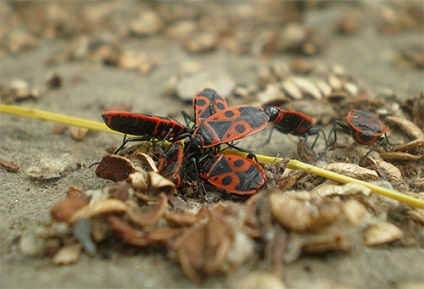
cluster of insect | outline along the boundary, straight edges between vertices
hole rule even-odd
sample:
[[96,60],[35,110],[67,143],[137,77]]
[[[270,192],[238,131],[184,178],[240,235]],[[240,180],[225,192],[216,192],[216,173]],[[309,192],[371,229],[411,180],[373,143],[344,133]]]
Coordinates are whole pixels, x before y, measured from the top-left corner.
[[[219,188],[238,195],[250,195],[255,193],[266,184],[266,175],[264,169],[257,161],[253,152],[234,145],[234,141],[262,131],[270,122],[277,131],[286,134],[291,134],[305,139],[303,148],[307,147],[307,140],[309,136],[316,136],[310,148],[312,151],[321,133],[327,146],[329,141],[322,129],[314,127],[312,118],[298,111],[271,106],[266,107],[247,105],[228,106],[226,100],[213,89],[207,88],[196,93],[193,98],[194,117],[190,117],[187,113],[182,112],[186,122],[186,126],[171,118],[138,113],[118,111],[107,111],[102,114],[103,119],[107,126],[113,130],[121,132],[125,134],[122,144],[114,153],[118,153],[128,142],[139,141],[151,141],[160,142],[160,149],[157,165],[160,174],[173,181],[177,188],[187,176],[198,181],[201,186],[201,192],[205,192],[202,179]],[[336,142],[336,131],[343,131],[351,134],[358,143],[369,144],[379,139],[383,139],[386,129],[381,121],[373,115],[365,111],[351,110],[347,117],[348,124],[335,122],[330,135],[334,135],[331,145]],[[247,157],[223,153],[222,145],[249,153]],[[171,142],[170,146],[163,150],[165,141]],[[127,139],[126,134],[135,136]],[[267,141],[271,139],[272,129]]]

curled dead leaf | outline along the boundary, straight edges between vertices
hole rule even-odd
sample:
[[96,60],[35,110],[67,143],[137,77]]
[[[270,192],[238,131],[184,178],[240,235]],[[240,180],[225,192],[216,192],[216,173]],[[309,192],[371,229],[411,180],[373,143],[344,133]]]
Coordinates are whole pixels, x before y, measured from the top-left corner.
[[19,238],[18,248],[19,252],[23,254],[24,256],[33,257],[42,256],[45,252],[46,248],[46,244],[45,239],[38,236],[33,232],[28,232],[24,234]]
[[72,245],[68,245],[59,249],[55,254],[52,259],[53,264],[56,265],[68,265],[76,263],[78,261],[81,251],[81,246],[78,244],[74,244]]
[[352,200],[347,200],[344,204],[343,210],[347,220],[349,222],[353,225],[358,225],[367,212],[367,209],[359,202],[357,200],[351,199]]
[[257,213],[258,201],[264,199],[264,192],[260,192],[250,197],[246,203],[245,208],[246,213],[243,222],[245,232],[251,237],[254,238],[259,238],[261,235],[261,226],[259,222],[257,217]]
[[378,180],[378,176],[377,172],[359,166],[359,165],[347,163],[332,163],[323,167],[323,169],[326,169],[343,175],[355,178],[361,180]]
[[395,116],[386,116],[382,119],[384,119],[387,124],[387,125],[396,127],[397,128],[408,136],[413,140],[422,139],[424,139],[424,132],[415,124],[407,119]]
[[19,172],[20,168],[19,165],[13,162],[9,161],[0,160],[0,167],[4,168],[5,169],[10,172],[15,172],[15,173]]
[[146,169],[148,171],[158,172],[158,170],[154,161],[148,154],[142,152],[138,152],[137,150],[137,152],[131,155],[131,160],[134,164]]
[[384,160],[387,161],[415,161],[420,159],[424,156],[420,155],[414,155],[409,153],[399,152],[388,152],[384,153],[380,153],[380,157]]
[[401,172],[398,168],[390,163],[377,159],[373,159],[372,157],[368,157],[367,161],[371,163],[378,175],[387,180],[393,182],[397,182],[401,183],[403,180]]
[[343,185],[325,184],[317,187],[313,190],[311,192],[318,195],[322,197],[329,196],[340,195],[356,195],[361,194],[367,196],[371,195],[371,190],[368,188],[362,185],[354,183],[350,183]]
[[154,224],[160,220],[165,214],[167,206],[168,200],[167,194],[161,193],[159,196],[160,201],[154,209],[148,212],[143,213],[139,213],[137,212],[133,209],[128,207],[129,208],[125,211],[130,220],[140,226],[149,226]]
[[33,165],[27,169],[26,174],[32,178],[39,179],[43,179],[45,180],[59,178],[63,176],[65,172],[67,166],[64,162],[64,160],[52,159],[44,159],[34,162]]
[[232,225],[219,214],[213,210],[207,210],[208,217],[204,223],[198,225],[187,230],[185,234],[181,238],[176,248],[178,259],[183,270],[190,279],[198,283],[202,282],[209,275],[216,273],[221,267],[226,258],[234,240],[234,233]]
[[313,234],[309,234],[305,236],[303,240],[304,244],[302,250],[303,252],[308,253],[320,253],[334,251],[350,251],[355,243],[350,233],[346,229],[342,229],[337,226],[329,226],[318,232]]
[[255,250],[255,243],[252,238],[249,237],[244,233],[240,231],[237,231],[234,236],[234,241],[232,244],[231,248],[228,253],[227,257],[223,265],[223,269],[227,272],[231,272],[239,268],[244,264],[250,260],[254,258]]
[[417,98],[414,105],[413,110],[413,114],[414,122],[417,126],[423,130],[424,130],[424,92],[421,92],[419,96]]
[[166,245],[173,244],[178,237],[183,233],[183,228],[173,228],[171,227],[156,229],[150,231],[146,231],[132,226],[118,217],[113,215],[108,217],[108,222],[112,228],[124,242],[137,246],[145,247],[156,244],[161,244]]
[[130,244],[137,246],[145,247],[151,245],[151,241],[147,238],[147,234],[143,231],[135,228],[131,226],[126,222],[122,220],[118,217],[111,214],[108,218],[108,222],[111,226],[113,230],[117,232],[120,238],[124,241]]
[[88,201],[84,199],[80,199],[76,198],[74,199],[68,198],[63,200],[62,200],[55,203],[52,207],[50,211],[52,216],[56,221],[61,222],[70,222],[71,219],[74,214],[82,208],[86,206],[88,203]]
[[175,184],[170,180],[157,173],[153,172],[148,172],[149,179],[149,183],[151,188],[156,190],[169,191],[174,189],[175,188]]
[[394,149],[394,151],[402,151],[411,150],[419,148],[424,147],[424,138],[420,139],[417,139],[410,142],[406,144],[397,146]]
[[148,185],[145,174],[137,172],[135,172],[130,174],[129,174],[128,178],[131,185],[134,189],[144,192],[147,190],[148,186]]
[[105,199],[107,200],[102,200],[95,202],[83,207],[74,213],[69,220],[70,223],[74,223],[81,220],[90,218],[101,214],[117,212],[127,212],[128,208],[128,205],[121,201],[116,199]]
[[300,172],[298,171],[292,172],[294,171],[290,169],[286,169],[279,179],[277,181],[277,185],[279,189],[284,190],[289,190],[301,179],[308,175],[304,172]]
[[272,216],[284,227],[291,230],[299,232],[307,229],[312,223],[317,214],[316,208],[307,201],[303,200],[299,198],[294,195],[287,195],[280,192],[272,192],[269,196],[269,208]]
[[76,127],[72,127],[69,129],[69,133],[72,138],[77,141],[83,141],[85,138],[89,130],[86,128]]
[[269,209],[273,218],[279,222],[283,227],[296,232],[301,232],[307,230],[313,230],[327,226],[337,221],[341,213],[341,207],[339,202],[330,198],[324,198],[317,195],[313,195],[307,192],[298,192],[291,194],[286,194],[276,191],[269,194]]
[[386,222],[381,222],[371,226],[366,230],[365,234],[364,245],[367,246],[375,246],[392,242],[399,239],[403,236],[403,232],[396,226],[390,223]]
[[87,199],[87,196],[84,191],[81,190],[71,185],[72,186],[69,186],[67,191],[66,194],[66,198],[71,199]]
[[63,83],[62,76],[59,74],[55,72],[51,73],[49,73],[46,77],[45,82],[44,84],[46,89],[57,89],[61,87],[62,87]]
[[415,208],[408,211],[408,214],[413,220],[422,224],[424,224],[424,209],[416,208]]
[[197,214],[190,212],[185,211],[183,212],[179,212],[171,211],[164,216],[166,220],[175,224],[182,226],[191,226],[198,222],[198,218]]
[[101,178],[108,179],[114,181],[119,181],[127,179],[130,174],[137,171],[128,159],[117,155],[108,155],[103,157],[101,161],[96,170],[96,176]]
[[269,272],[263,271],[255,271],[250,273],[242,279],[236,284],[235,288],[240,289],[256,289],[260,288],[279,289],[285,289],[287,288],[282,280],[276,275]]

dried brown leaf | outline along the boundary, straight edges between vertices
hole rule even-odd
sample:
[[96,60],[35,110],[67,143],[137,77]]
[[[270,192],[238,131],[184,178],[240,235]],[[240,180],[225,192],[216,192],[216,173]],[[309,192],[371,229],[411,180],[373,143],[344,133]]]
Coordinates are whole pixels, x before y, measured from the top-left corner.
[[160,201],[154,209],[148,212],[144,213],[139,213],[134,210],[133,209],[128,207],[127,211],[126,212],[130,220],[140,226],[149,226],[154,224],[159,221],[159,219],[163,217],[165,214],[167,206],[168,200],[166,194],[162,193],[159,196]]
[[367,209],[359,202],[357,200],[351,199],[352,200],[347,200],[344,204],[343,210],[344,214],[346,217],[347,221],[351,223],[353,225],[358,225],[367,212]]
[[317,187],[313,190],[311,192],[318,195],[322,197],[329,196],[340,195],[356,195],[361,194],[367,196],[371,195],[371,190],[368,188],[362,185],[354,183],[351,183],[344,185],[324,184]]
[[408,214],[413,220],[422,224],[424,224],[424,209],[416,208],[415,208],[408,211]]
[[74,245],[68,245],[59,249],[54,256],[53,255],[52,261],[54,265],[68,265],[76,263],[78,261],[81,251],[81,245],[77,244],[72,244]]
[[72,198],[69,198],[62,200],[55,203],[52,207],[50,211],[52,216],[56,221],[61,222],[70,222],[73,215],[82,208],[86,206],[88,203],[88,201],[84,199]]
[[378,176],[377,172],[361,167],[358,165],[347,163],[332,163],[327,165],[323,168],[343,175],[355,178],[361,180],[378,180]]
[[373,159],[372,157],[368,157],[368,161],[371,162],[371,163],[378,175],[389,181],[394,182],[402,182],[402,174],[400,170],[395,166],[390,163],[377,159]]
[[294,195],[290,195],[284,194],[280,192],[272,192],[269,196],[269,207],[271,215],[284,227],[290,230],[296,231],[298,232],[303,231],[310,227],[315,218],[317,214],[317,209],[314,205],[310,204],[309,200],[303,200]]
[[147,180],[146,179],[146,175],[142,173],[136,172],[129,174],[128,178],[130,183],[133,188],[142,192],[144,192],[147,190],[148,186]]
[[198,222],[198,215],[192,212],[188,212],[184,211],[185,212],[179,212],[171,211],[164,216],[164,218],[168,221],[181,226],[191,226]]
[[127,204],[119,200],[115,199],[105,199],[107,200],[102,200],[95,202],[83,207],[79,210],[74,213],[69,220],[70,223],[74,223],[81,220],[90,218],[99,215],[107,213],[120,212],[126,212],[130,209]]
[[277,185],[279,189],[284,190],[290,190],[299,180],[308,175],[304,172],[300,172],[296,171],[293,174],[293,170],[289,169],[286,169],[282,175],[277,181]]
[[249,198],[245,205],[245,216],[243,222],[245,232],[251,237],[254,238],[259,238],[261,235],[261,226],[257,217],[257,208],[259,199],[263,200],[264,196],[264,193],[257,193]]
[[414,155],[409,153],[399,152],[387,152],[383,153],[380,153],[380,156],[383,160],[388,161],[415,161],[422,158],[424,156],[420,155]]
[[0,167],[2,167],[8,171],[11,172],[15,172],[15,173],[19,172],[20,168],[18,164],[15,163],[10,161],[0,160]]
[[415,104],[413,108],[413,114],[414,122],[417,126],[423,130],[424,130],[424,92],[421,92],[421,93],[417,98],[415,102]]
[[410,142],[406,144],[397,146],[394,149],[394,151],[401,151],[412,150],[417,148],[424,147],[424,138],[420,139],[417,139]]
[[43,159],[33,163],[31,167],[27,169],[26,174],[32,178],[45,180],[58,178],[62,177],[64,173],[67,166],[63,160],[53,159]]
[[320,253],[332,251],[350,251],[354,244],[349,232],[346,229],[335,226],[329,226],[318,232],[313,234],[306,235],[303,241],[304,243],[302,251],[306,253]]
[[396,226],[390,223],[386,222],[381,222],[371,226],[366,230],[365,234],[364,245],[367,246],[374,246],[389,243],[399,239],[403,236],[403,232]]
[[407,119],[395,116],[385,116],[384,119],[386,123],[390,126],[391,125],[398,128],[401,131],[414,140],[420,139],[424,139],[424,132],[415,124]]
[[144,168],[148,171],[158,172],[158,170],[154,161],[148,154],[141,152],[138,151],[131,155],[131,161],[135,164],[133,165],[138,165],[143,168]]
[[57,89],[61,87],[62,87],[63,83],[62,77],[60,74],[56,73],[51,73],[46,77],[45,84],[46,89]]
[[108,179],[114,181],[119,181],[127,179],[130,174],[136,172],[136,170],[129,160],[123,157],[116,155],[108,155],[103,157],[101,161],[96,170],[96,176],[101,178]]
[[148,172],[150,188],[151,187],[152,189],[166,191],[171,190],[175,188],[175,184],[170,180],[157,173],[153,172]]
[[147,235],[144,231],[135,228],[131,226],[126,222],[122,220],[116,216],[112,215],[108,217],[108,222],[111,226],[113,230],[117,232],[120,238],[124,241],[130,244],[137,246],[145,247],[151,245],[151,241],[148,239]]
[[54,134],[63,134],[67,131],[68,127],[69,126],[58,124],[54,124],[51,130],[51,132]]
[[73,186],[69,186],[67,191],[66,194],[66,198],[71,199],[87,199],[87,195],[81,190]]
[[243,277],[237,284],[235,288],[240,289],[257,289],[261,288],[278,289],[285,289],[287,288],[283,282],[281,278],[276,275],[269,272],[263,271],[253,271],[255,272],[250,272],[247,276]]
[[183,237],[181,238],[180,243],[177,247],[177,252],[178,258],[183,270],[189,278],[196,282],[200,283],[209,275],[217,272],[225,260],[233,242],[234,238],[234,232],[232,226],[219,214],[213,210],[207,210],[208,217],[206,222],[187,230]]
[[69,129],[69,133],[72,138],[77,141],[83,141],[85,138],[89,130],[86,128],[76,127],[72,127]]

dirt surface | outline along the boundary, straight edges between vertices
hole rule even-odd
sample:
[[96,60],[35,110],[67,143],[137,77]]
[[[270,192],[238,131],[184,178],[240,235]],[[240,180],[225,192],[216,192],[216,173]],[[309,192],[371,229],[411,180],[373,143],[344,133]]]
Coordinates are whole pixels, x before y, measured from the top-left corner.
[[[49,258],[28,258],[18,252],[17,239],[24,231],[35,224],[50,221],[50,207],[58,200],[63,199],[69,185],[85,190],[98,188],[110,182],[96,177],[93,170],[86,167],[92,163],[101,159],[106,153],[105,149],[120,142],[120,136],[91,131],[82,142],[75,141],[67,134],[52,134],[53,123],[0,114],[1,143],[0,159],[17,163],[21,170],[16,174],[0,168],[0,249],[0,282],[2,288],[103,288],[108,287],[149,288],[215,288],[232,287],[251,270],[245,267],[227,276],[210,277],[204,285],[196,285],[186,277],[175,261],[169,261],[165,254],[158,254],[156,250],[136,250],[132,253],[109,250],[107,259],[100,253],[93,257],[84,256],[74,265],[60,267],[52,265]],[[264,56],[251,54],[239,55],[221,50],[196,54],[186,51],[178,40],[162,35],[142,38],[128,37],[123,39],[121,45],[144,53],[158,60],[157,66],[149,73],[143,74],[87,61],[63,61],[50,65],[45,60],[70,47],[70,39],[42,38],[36,48],[14,53],[6,53],[0,59],[0,83],[5,85],[16,79],[22,79],[41,87],[48,73],[55,72],[63,78],[63,87],[42,92],[39,101],[22,101],[19,105],[101,122],[100,112],[105,108],[119,104],[128,105],[134,111],[172,117],[182,120],[179,114],[181,110],[191,111],[191,106],[173,97],[163,96],[164,84],[181,70],[181,66],[188,62],[197,62],[206,73],[228,74],[236,83],[249,83],[255,81],[257,68],[267,64],[279,65],[293,61],[294,55],[287,53],[274,53]],[[307,59],[323,65],[340,65],[373,95],[389,89],[401,99],[414,97],[424,90],[423,70],[395,64],[399,49],[411,43],[424,44],[422,24],[420,29],[406,29],[394,34],[385,35],[378,31],[376,22],[383,6],[394,5],[384,1],[373,4],[364,2],[329,5],[319,9],[307,9],[302,22],[312,25],[328,39],[322,53]],[[400,246],[383,245],[371,248],[359,247],[348,253],[332,253],[314,256],[304,256],[285,267],[284,282],[288,288],[417,288],[424,284],[424,248],[418,245]],[[296,137],[275,134],[270,145],[262,145],[268,134],[268,129],[241,143],[258,153],[273,156],[295,156]],[[35,164],[57,161],[66,168],[60,177],[50,180],[36,180],[25,173]],[[359,32],[349,35],[337,35],[332,31],[335,22],[352,9],[360,12]],[[142,3],[124,2],[116,13],[132,12],[136,15],[146,7]],[[221,9],[232,9],[231,5],[222,4]],[[13,25],[3,19],[1,25]],[[1,2],[0,9],[8,5]],[[51,5],[48,1],[39,5]],[[213,13],[220,12],[214,7]],[[77,163],[84,165],[79,169]],[[323,127],[328,131],[331,126]]]

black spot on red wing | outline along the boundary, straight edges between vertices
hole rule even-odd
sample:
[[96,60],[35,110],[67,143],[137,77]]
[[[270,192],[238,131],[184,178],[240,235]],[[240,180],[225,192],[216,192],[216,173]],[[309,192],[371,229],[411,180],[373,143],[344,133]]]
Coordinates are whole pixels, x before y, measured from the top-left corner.
[[236,187],[237,190],[243,191],[247,191],[253,189],[259,189],[264,185],[265,181],[264,177],[261,170],[257,167],[253,165],[252,164],[247,171],[243,172],[235,173],[238,175],[239,179],[239,183]]
[[238,161],[237,159],[234,163],[234,166],[237,167],[241,167],[245,164],[244,160],[240,159]]
[[229,118],[233,117],[235,115],[233,111],[225,111],[225,116]]
[[198,99],[196,103],[196,105],[202,107],[207,105],[207,102],[203,99]]
[[222,103],[221,102],[217,102],[215,105],[218,110],[222,110],[226,109],[226,106]]
[[243,125],[239,125],[241,124],[237,125],[236,124],[235,130],[239,133],[244,133],[246,131],[246,127]]
[[230,176],[225,176],[222,180],[222,184],[225,186],[227,186],[231,184],[233,180]]
[[217,155],[210,159],[206,164],[204,168],[205,174],[211,177],[219,176],[226,173],[232,172],[232,169],[223,155]]

